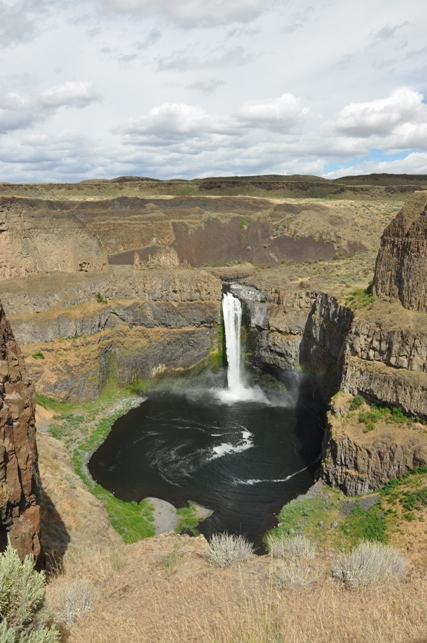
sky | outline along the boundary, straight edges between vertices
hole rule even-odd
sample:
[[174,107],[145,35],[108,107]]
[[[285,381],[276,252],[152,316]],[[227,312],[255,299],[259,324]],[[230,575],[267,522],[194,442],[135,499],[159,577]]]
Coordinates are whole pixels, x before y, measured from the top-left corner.
[[87,179],[134,175],[163,179],[258,174],[313,174],[329,178],[376,172],[427,174],[427,8],[422,0],[331,0],[314,4],[307,0],[45,0],[0,0],[0,182],[73,182]]

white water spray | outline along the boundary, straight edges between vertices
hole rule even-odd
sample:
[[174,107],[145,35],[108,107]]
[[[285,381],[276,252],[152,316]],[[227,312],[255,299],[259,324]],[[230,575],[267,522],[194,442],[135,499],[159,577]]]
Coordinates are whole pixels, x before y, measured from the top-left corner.
[[241,349],[241,331],[242,309],[240,300],[236,298],[230,293],[223,294],[222,306],[224,322],[227,363],[228,365],[227,374],[228,390],[217,391],[217,396],[224,402],[231,403],[239,401],[255,401],[267,403],[269,402],[259,387],[252,388],[245,385],[243,375]]
[[240,343],[241,337],[241,329],[242,309],[240,301],[230,293],[224,293],[222,305],[223,312],[227,360],[228,368],[227,373],[228,389],[233,392],[237,393],[240,389],[244,388],[241,378],[241,347]]

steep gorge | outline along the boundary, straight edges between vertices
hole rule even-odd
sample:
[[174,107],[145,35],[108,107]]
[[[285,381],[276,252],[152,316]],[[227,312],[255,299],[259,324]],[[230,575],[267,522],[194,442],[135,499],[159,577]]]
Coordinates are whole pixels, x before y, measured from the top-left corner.
[[[96,398],[112,377],[121,385],[167,373],[179,373],[207,360],[217,348],[222,281],[232,282],[231,291],[245,302],[248,358],[254,368],[282,377],[291,374],[311,390],[315,408],[323,410],[341,388],[348,396],[335,398],[329,412],[324,444],[322,477],[351,495],[379,488],[390,478],[427,461],[426,440],[423,427],[382,429],[367,435],[344,424],[351,395],[361,395],[368,401],[399,407],[409,415],[427,420],[427,335],[424,299],[425,274],[423,237],[426,193],[418,193],[384,232],[373,285],[378,299],[361,306],[346,303],[339,288],[327,293],[303,279],[305,261],[324,259],[328,265],[345,256],[355,262],[379,245],[366,234],[366,246],[352,244],[349,224],[360,211],[347,204],[277,203],[264,199],[179,199],[115,200],[103,203],[2,198],[3,219],[0,250],[2,282],[0,295],[26,359],[27,367],[39,393],[60,400],[76,402]],[[25,433],[27,442],[17,448],[15,470],[22,465],[21,488],[6,481],[2,520],[3,530],[17,539],[18,548],[40,555],[38,528],[38,481],[31,387],[3,316],[5,356],[4,415],[4,445],[8,444],[11,429],[18,442]],[[235,263],[249,258],[261,267],[276,266],[275,279],[248,264],[241,270]],[[188,268],[218,261],[231,263],[231,267]],[[9,405],[7,394],[18,400]]]

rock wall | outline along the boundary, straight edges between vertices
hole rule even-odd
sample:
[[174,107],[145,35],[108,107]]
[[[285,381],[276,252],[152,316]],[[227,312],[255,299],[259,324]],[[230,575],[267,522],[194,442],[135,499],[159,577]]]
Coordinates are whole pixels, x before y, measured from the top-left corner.
[[351,398],[349,394],[339,394],[333,401],[328,417],[327,427],[323,443],[322,478],[334,488],[339,488],[348,495],[355,495],[377,490],[392,478],[399,477],[408,471],[427,462],[427,438],[422,427],[412,429],[390,425],[377,426],[373,432],[364,433],[361,424],[346,418]]
[[27,554],[33,554],[39,566],[42,562],[40,538],[39,476],[35,435],[35,402],[34,391],[25,369],[23,357],[14,337],[9,323],[0,304],[0,545],[4,550],[8,537],[22,559]]
[[380,297],[398,298],[404,307],[413,310],[427,310],[427,191],[413,193],[413,197],[408,200],[404,207],[384,232],[377,260],[373,285],[373,292]]
[[84,224],[70,212],[70,207],[60,210],[54,203],[29,199],[1,197],[0,202],[0,278],[5,279],[26,276],[37,273],[66,272],[84,272],[106,269],[108,262],[107,254],[96,237],[90,233]]
[[323,447],[322,476],[331,485],[353,495],[378,489],[391,479],[420,464],[427,463],[427,440],[422,427],[418,430],[384,427],[368,435],[364,435],[360,425],[355,428],[341,421],[341,406],[347,404],[347,412],[352,395],[361,395],[370,402],[402,408],[409,416],[427,419],[427,337],[425,313],[407,311],[397,304],[377,302],[366,309],[351,310],[329,295],[299,291],[278,293],[271,297],[275,301],[266,301],[266,294],[251,288],[238,286],[232,288],[233,292],[245,302],[246,320],[248,330],[247,339],[251,362],[256,368],[277,373],[305,373],[298,378],[306,393],[311,392],[314,405],[319,409],[325,408],[333,395],[343,389],[328,416]]
[[345,341],[353,319],[353,314],[351,310],[339,304],[335,298],[327,294],[298,291],[278,293],[274,302],[264,302],[265,296],[254,289],[246,288],[234,288],[233,292],[245,301],[246,315],[246,322],[251,332],[248,333],[248,348],[251,353],[252,365],[262,370],[296,373],[303,371],[310,380],[313,400],[317,398],[320,405],[326,405],[331,397],[339,388],[341,382]]
[[24,288],[20,280],[11,280],[0,285],[0,289],[9,310],[21,311],[10,316],[14,331],[25,351],[27,367],[39,393],[56,399],[76,402],[96,398],[112,377],[123,386],[137,379],[148,379],[160,374],[174,374],[190,368],[208,358],[211,351],[216,351],[218,336],[217,329],[220,319],[221,281],[207,272],[190,270],[134,270],[129,267],[112,267],[107,272],[82,275],[51,275],[33,276]]

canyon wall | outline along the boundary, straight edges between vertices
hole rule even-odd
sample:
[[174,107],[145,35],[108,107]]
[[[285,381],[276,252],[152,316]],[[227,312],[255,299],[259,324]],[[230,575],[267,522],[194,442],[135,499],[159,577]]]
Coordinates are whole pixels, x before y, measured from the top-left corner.
[[75,402],[92,399],[98,396],[109,381],[113,379],[121,385],[162,375],[182,372],[209,358],[210,353],[218,348],[218,328],[220,317],[221,281],[208,273],[184,269],[174,270],[136,270],[128,266],[112,266],[105,272],[86,274],[37,275],[28,279],[24,285],[21,279],[4,281],[1,286],[5,310],[16,312],[10,315],[16,337],[23,347],[27,367],[39,393],[59,400]]
[[1,197],[0,202],[0,278],[5,279],[26,276],[37,273],[93,271],[106,268],[108,261],[107,254],[96,237],[89,232],[84,224],[70,211],[70,207],[60,208],[51,202],[12,197]]
[[[305,392],[309,390],[319,410],[325,410],[332,396],[343,390],[334,400],[327,417],[322,462],[322,476],[328,483],[350,495],[376,490],[389,480],[421,464],[427,464],[427,439],[417,417],[427,421],[427,330],[425,313],[406,310],[399,304],[379,300],[353,310],[341,304],[332,296],[301,291],[266,293],[252,287],[231,286],[231,290],[245,302],[249,359],[255,368],[282,376],[287,373],[297,374]],[[345,419],[353,395],[362,395],[366,400],[382,405],[401,408],[413,421],[404,426],[383,426],[366,435],[363,431],[364,424],[353,426]]]
[[40,515],[39,498],[40,488],[34,420],[35,406],[34,390],[26,372],[21,352],[15,340],[9,323],[0,304],[0,481],[0,546],[4,550],[8,537],[22,559],[27,554],[33,554],[39,567],[42,563],[42,554],[40,540]]
[[352,232],[354,204],[280,203],[269,199],[225,196],[181,196],[167,197],[123,196],[108,199],[108,194],[101,198],[42,199],[0,195],[0,276],[5,279],[36,274],[60,272],[91,272],[104,270],[108,264],[172,268],[180,266],[202,267],[208,265],[250,261],[255,265],[278,266],[283,261],[331,261],[335,255],[350,256],[354,253],[372,250],[372,242],[368,236],[362,244]]

